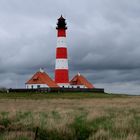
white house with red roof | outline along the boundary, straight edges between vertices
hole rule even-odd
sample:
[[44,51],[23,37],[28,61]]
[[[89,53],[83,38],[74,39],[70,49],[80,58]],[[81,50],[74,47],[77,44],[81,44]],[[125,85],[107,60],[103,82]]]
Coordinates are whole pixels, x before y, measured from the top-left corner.
[[90,83],[84,76],[79,73],[75,76],[74,76],[70,82],[71,87],[76,88],[94,88],[93,84]]
[[43,88],[48,88],[48,87],[52,88],[56,88],[59,87],[49,76],[47,73],[45,73],[43,69],[39,69],[41,70],[37,72],[31,77],[32,78],[28,80],[25,84],[27,89]]
[[[45,88],[59,88],[59,84],[58,86],[54,81],[54,80],[51,79],[47,73],[45,73],[43,69],[41,69],[33,75],[25,84],[26,85],[26,89],[30,89]],[[76,75],[75,75],[69,83],[69,86],[66,88],[87,88],[91,89],[89,88],[94,88],[93,84],[90,83],[84,76],[79,73]]]

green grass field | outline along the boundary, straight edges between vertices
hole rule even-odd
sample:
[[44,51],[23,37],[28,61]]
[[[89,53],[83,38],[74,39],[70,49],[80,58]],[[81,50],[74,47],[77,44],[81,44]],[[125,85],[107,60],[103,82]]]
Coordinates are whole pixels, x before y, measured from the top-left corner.
[[130,97],[132,96],[124,95],[111,94],[103,93],[80,93],[82,92],[78,93],[79,92],[75,93],[0,93],[0,99],[49,99],[47,98],[52,99],[56,98],[69,99],[79,99],[94,98],[115,98],[119,97],[117,98],[122,97],[120,98],[126,97]]
[[114,95],[105,94],[101,93],[55,93],[44,94],[34,93],[1,93],[0,96],[0,140],[34,140],[36,131],[38,127],[37,140],[140,140],[140,96]]

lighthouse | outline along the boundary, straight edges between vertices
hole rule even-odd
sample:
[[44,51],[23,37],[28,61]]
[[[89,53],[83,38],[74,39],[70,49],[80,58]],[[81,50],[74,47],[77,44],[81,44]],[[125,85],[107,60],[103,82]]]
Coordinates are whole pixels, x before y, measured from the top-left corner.
[[66,41],[66,32],[67,28],[65,20],[62,15],[61,16],[58,20],[56,29],[57,31],[57,37],[56,54],[55,72],[54,80],[42,69],[39,70],[41,71],[37,71],[25,84],[27,89],[45,88],[76,88],[80,89],[79,88],[83,89],[84,88],[89,89],[93,89],[94,87],[94,85],[88,81],[85,77],[78,72],[77,76],[76,74],[69,82],[69,76],[68,61],[68,57]]
[[61,16],[58,20],[57,27],[56,26],[57,34],[57,38],[56,55],[55,72],[55,82],[61,87],[69,87],[69,77],[68,60],[68,55],[67,51],[66,38],[66,32],[67,28],[65,20],[62,15]]

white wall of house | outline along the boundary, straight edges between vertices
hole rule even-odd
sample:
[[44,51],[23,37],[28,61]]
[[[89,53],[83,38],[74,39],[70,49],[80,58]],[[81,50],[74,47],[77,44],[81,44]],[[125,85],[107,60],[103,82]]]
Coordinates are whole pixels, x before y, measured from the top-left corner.
[[70,88],[70,84],[66,83],[58,83],[57,85],[60,87]]
[[48,85],[46,84],[26,84],[26,89],[31,89],[44,88],[48,88]]
[[88,88],[86,86],[82,85],[73,85],[62,83],[57,85],[61,86],[59,87],[72,88]]
[[82,85],[71,85],[71,88],[88,88],[86,86]]
[[[45,84],[26,84],[26,89],[31,89],[44,88],[48,88],[49,86]],[[63,83],[61,84],[57,84],[61,87],[70,88],[88,88],[86,86],[82,85],[73,85]]]

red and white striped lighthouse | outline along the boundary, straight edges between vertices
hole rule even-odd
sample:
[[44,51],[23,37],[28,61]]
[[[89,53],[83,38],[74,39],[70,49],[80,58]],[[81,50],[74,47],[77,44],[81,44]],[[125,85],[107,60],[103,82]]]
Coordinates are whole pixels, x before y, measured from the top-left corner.
[[57,40],[56,55],[55,73],[55,82],[61,87],[68,87],[69,85],[69,77],[68,62],[67,48],[66,43],[66,31],[67,29],[65,20],[62,16],[61,14],[61,16],[58,20],[57,27],[56,26],[57,32]]

